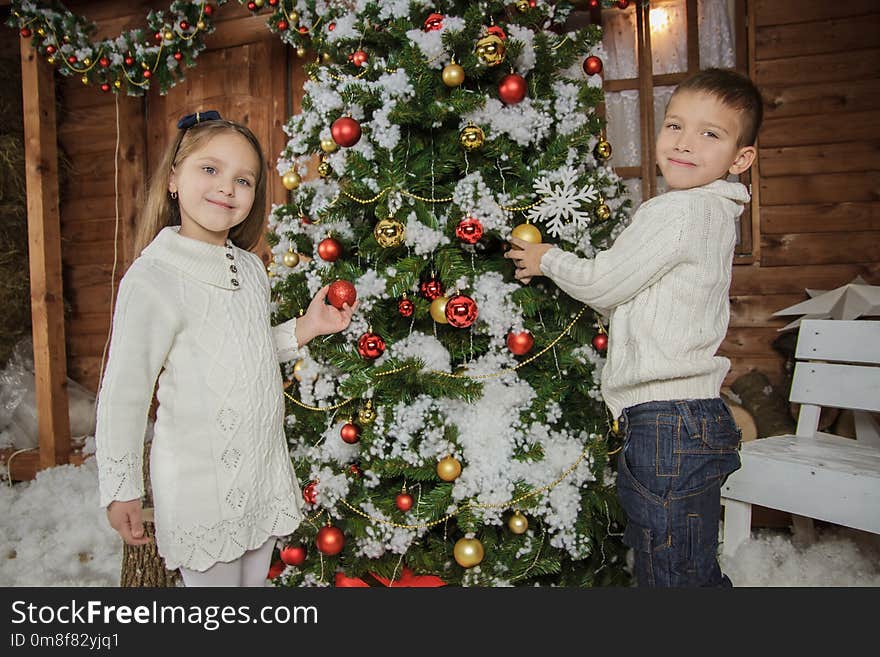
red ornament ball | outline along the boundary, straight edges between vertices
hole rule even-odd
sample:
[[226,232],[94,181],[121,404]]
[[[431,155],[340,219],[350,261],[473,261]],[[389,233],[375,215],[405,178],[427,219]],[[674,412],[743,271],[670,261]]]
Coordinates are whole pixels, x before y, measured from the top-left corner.
[[591,55],[584,60],[583,67],[584,72],[589,75],[594,75],[602,72],[603,66],[602,61],[598,56]]
[[588,5],[590,9],[594,9],[599,7],[600,1],[601,0],[589,0]]
[[332,556],[337,554],[342,551],[345,541],[342,531],[338,528],[332,525],[328,525],[321,528],[316,535],[315,543],[318,550],[325,555]]
[[78,61],[77,60],[76,56],[72,55],[70,55],[67,59],[68,62],[72,64],[74,64]]
[[279,0],[268,0],[268,4],[273,7],[277,5],[278,1]]
[[247,3],[247,7],[251,12],[256,11],[256,5],[254,1],[251,1]]
[[317,481],[312,481],[306,485],[303,489],[303,500],[307,503],[312,505],[316,504],[318,491],[317,490]]
[[336,24],[333,22],[332,22],[328,24],[328,31],[332,31],[331,32],[335,30]]
[[32,35],[32,31],[28,28],[27,27],[23,27],[20,31],[20,35],[24,38],[28,38]]
[[365,64],[368,60],[368,56],[366,52],[362,50],[357,50],[349,56],[350,61],[356,66],[360,67]]
[[357,296],[355,286],[350,282],[343,279],[339,279],[330,284],[327,295],[327,299],[331,305],[341,310],[343,308],[343,304],[347,303],[351,307],[355,303]]
[[301,545],[288,545],[280,550],[280,558],[283,563],[294,566],[301,566],[306,559],[307,553],[305,546]]
[[434,31],[442,29],[444,16],[438,13],[431,13],[426,19],[424,23],[424,31],[427,32]]
[[133,65],[134,61],[134,59],[133,58],[129,56],[124,58],[124,63],[128,66],[129,66]]
[[482,224],[478,219],[471,217],[467,217],[460,221],[456,228],[456,236],[463,242],[469,244],[475,244],[482,238],[484,231]]
[[180,52],[175,52],[173,56],[176,61],[181,61],[183,57],[182,53]]
[[203,11],[206,16],[210,16],[212,15],[214,11],[214,7],[210,4],[206,4],[204,7]]
[[598,351],[603,352],[607,349],[608,343],[608,337],[606,333],[597,333],[593,338],[591,342],[594,348]]
[[430,278],[420,284],[420,293],[427,299],[432,301],[437,298],[443,295],[444,291],[442,283],[438,280],[434,278]]
[[333,238],[329,237],[320,242],[317,249],[318,255],[325,261],[330,262],[334,262],[340,258],[343,250],[340,242]]
[[499,83],[498,87],[498,91],[500,99],[507,104],[515,104],[520,102],[526,97],[527,91],[527,84],[524,78],[517,74],[512,73],[503,77]]
[[268,571],[267,575],[267,579],[274,579],[280,575],[283,571],[285,567],[283,561],[277,560],[272,562]]
[[109,92],[111,88],[109,84],[107,83],[102,83],[100,86],[101,90],[105,92]]
[[406,298],[399,300],[398,306],[398,310],[400,315],[404,317],[409,317],[413,315],[414,311],[414,305],[412,301]]
[[524,331],[516,333],[511,331],[508,335],[506,341],[508,349],[515,355],[520,356],[524,355],[530,351],[534,344],[534,337],[527,331]]
[[[105,68],[109,67],[110,63],[110,60],[106,57],[102,57],[99,59],[99,63],[101,67]],[[48,52],[48,47],[47,50]]]
[[276,26],[279,31],[285,31],[288,29],[288,25],[287,21],[283,20],[279,20]]
[[472,298],[465,295],[457,294],[449,298],[445,308],[446,317],[450,325],[457,328],[465,328],[471,326],[477,318],[478,314],[478,310],[477,305]]
[[153,73],[149,70],[144,70],[143,73],[143,77],[147,79],[151,78],[152,74]]
[[350,117],[341,117],[333,122],[331,126],[331,134],[335,142],[342,147],[350,147],[355,145],[359,140],[361,136],[361,128],[359,123],[354,119]]
[[189,29],[189,23],[186,21],[181,21],[179,24],[181,29],[184,30],[184,31]]
[[629,5],[629,0],[617,0],[616,4],[618,8],[622,9],[626,9]]
[[363,358],[372,360],[381,356],[385,350],[385,341],[377,334],[369,332],[361,336],[358,342],[358,352]]
[[51,44],[46,46],[46,53],[50,55],[56,52],[56,47]]
[[412,496],[406,492],[402,492],[397,495],[395,499],[395,503],[398,509],[402,511],[407,511],[411,509],[413,505],[414,501]]
[[356,444],[360,438],[361,428],[354,423],[348,422],[341,427],[340,434],[343,441],[349,444]]

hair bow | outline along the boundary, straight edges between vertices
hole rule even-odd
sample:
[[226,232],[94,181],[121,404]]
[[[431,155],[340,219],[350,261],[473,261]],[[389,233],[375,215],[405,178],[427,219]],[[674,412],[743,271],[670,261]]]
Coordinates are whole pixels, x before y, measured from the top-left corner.
[[193,114],[189,114],[182,117],[177,124],[178,129],[185,130],[190,128],[204,121],[219,120],[221,119],[219,112],[210,109],[209,111],[197,112]]

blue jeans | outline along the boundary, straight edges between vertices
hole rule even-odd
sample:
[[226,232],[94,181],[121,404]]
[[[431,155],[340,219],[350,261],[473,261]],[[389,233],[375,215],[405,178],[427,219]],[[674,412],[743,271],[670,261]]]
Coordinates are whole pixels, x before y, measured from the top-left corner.
[[709,399],[648,402],[625,409],[619,423],[625,442],[618,458],[617,492],[628,521],[623,540],[626,545],[633,548],[635,557],[634,572],[638,586],[661,587],[731,586],[730,580],[722,574],[717,559],[721,487],[728,475],[740,467],[739,447],[741,435],[729,410],[720,398]]

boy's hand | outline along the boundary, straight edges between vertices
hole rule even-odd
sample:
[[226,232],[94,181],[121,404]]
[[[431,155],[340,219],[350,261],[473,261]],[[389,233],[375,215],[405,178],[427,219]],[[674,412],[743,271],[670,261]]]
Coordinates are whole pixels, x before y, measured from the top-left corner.
[[151,543],[153,539],[144,535],[142,512],[142,503],[140,499],[125,501],[113,501],[107,508],[107,512],[109,523],[120,535],[126,544],[135,546]]
[[347,327],[351,321],[353,313],[357,307],[357,300],[352,307],[346,303],[341,310],[325,302],[326,297],[329,289],[329,285],[322,288],[316,293],[303,316],[297,319],[296,328],[297,343],[301,346],[306,344],[315,337],[335,333],[341,331]]
[[539,276],[543,275],[540,269],[540,263],[543,256],[553,245],[543,243],[539,244],[534,244],[517,238],[511,237],[509,241],[513,246],[519,248],[512,248],[505,253],[503,257],[514,260],[516,267],[515,278],[526,284],[529,283],[533,276]]

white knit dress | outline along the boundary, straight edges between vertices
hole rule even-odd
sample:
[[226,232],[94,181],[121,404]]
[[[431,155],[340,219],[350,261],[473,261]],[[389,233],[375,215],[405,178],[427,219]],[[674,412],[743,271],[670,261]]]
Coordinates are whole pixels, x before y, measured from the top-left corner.
[[730,364],[727,358],[714,356],[726,334],[729,320],[729,291],[736,234],[735,220],[750,197],[744,185],[718,180],[701,187],[665,193],[642,204],[609,250],[598,253],[594,259],[584,259],[555,247],[542,256],[541,270],[566,293],[610,316],[607,358],[601,377],[603,398],[616,419],[623,409],[648,401],[716,398]]
[[151,470],[157,546],[169,569],[184,567],[201,572],[218,562],[228,562],[263,544],[270,537],[292,533],[301,521],[299,485],[294,474],[283,429],[284,409],[282,383],[278,363],[296,356],[295,319],[273,328],[269,325],[269,285],[264,266],[257,256],[231,245],[218,246],[180,236],[177,228],[167,227],[138,257],[121,280],[114,316],[110,353],[98,400],[96,441],[101,505],[142,497],[142,456],[144,435],[155,383],[158,376],[158,408],[151,450]]

